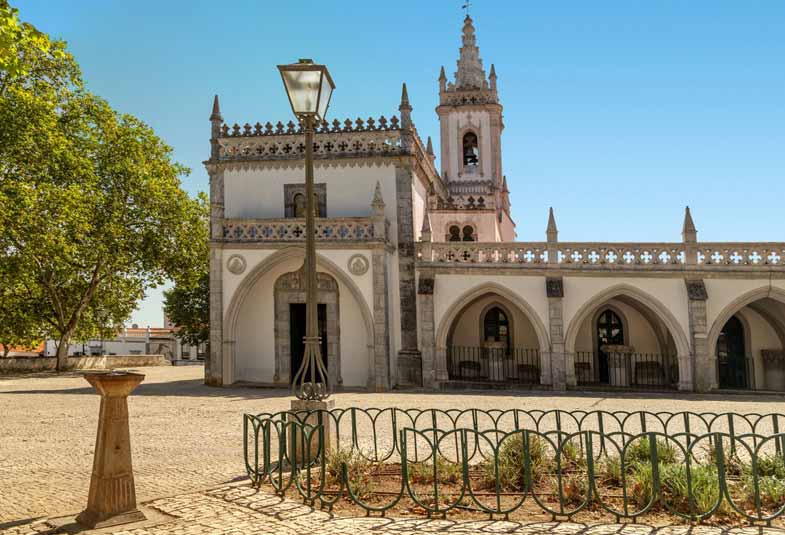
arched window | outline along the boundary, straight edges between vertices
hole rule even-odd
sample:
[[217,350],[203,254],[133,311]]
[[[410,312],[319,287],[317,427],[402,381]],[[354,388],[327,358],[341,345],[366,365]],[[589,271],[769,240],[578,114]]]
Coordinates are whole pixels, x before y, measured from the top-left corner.
[[486,312],[483,322],[483,340],[486,342],[491,341],[502,342],[506,344],[508,354],[511,347],[509,318],[499,306],[495,306]]
[[479,152],[477,135],[473,132],[467,132],[463,138],[463,166],[477,166],[479,162]]
[[294,214],[294,218],[301,218],[305,217],[306,212],[306,208],[305,195],[301,193],[296,193],[293,198]]
[[472,226],[468,225],[463,227],[462,234],[462,241],[469,242],[476,241],[474,234],[474,230]]
[[448,237],[448,241],[461,241],[461,230],[459,226],[455,225],[449,227],[448,232],[449,232]]
[[608,354],[603,350],[604,346],[611,345],[624,345],[625,340],[624,335],[624,327],[621,318],[612,310],[609,309],[602,312],[597,319],[597,342],[599,377],[600,382],[605,383],[609,382],[609,367]]
[[738,316],[732,316],[724,326],[718,338],[716,349],[716,355],[718,360],[719,384],[721,388],[748,388],[747,371],[747,364],[744,327]]

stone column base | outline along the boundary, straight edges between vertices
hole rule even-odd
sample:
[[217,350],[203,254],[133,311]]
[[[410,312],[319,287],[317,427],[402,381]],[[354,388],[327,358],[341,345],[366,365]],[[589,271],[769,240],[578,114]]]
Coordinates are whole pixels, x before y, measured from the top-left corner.
[[421,353],[416,350],[401,350],[398,354],[398,384],[402,386],[423,386],[423,374]]

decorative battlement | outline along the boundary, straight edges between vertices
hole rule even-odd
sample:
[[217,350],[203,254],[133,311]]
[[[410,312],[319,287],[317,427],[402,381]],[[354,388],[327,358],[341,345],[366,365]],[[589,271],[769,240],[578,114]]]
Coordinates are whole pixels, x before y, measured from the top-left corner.
[[448,84],[446,91],[440,92],[440,105],[447,106],[461,106],[477,104],[477,105],[492,104],[499,104],[498,94],[496,90],[485,89],[475,90],[456,90],[452,84]]
[[[432,243],[421,242],[418,249],[420,261],[438,264],[506,264],[527,267],[542,267],[549,264],[564,268],[625,268],[682,269],[689,266],[710,267],[776,268],[785,270],[785,243],[704,243],[695,245],[682,243],[554,243],[543,242],[475,243],[458,242]],[[555,254],[555,261],[549,262],[550,254]]]
[[[316,128],[316,134],[335,133],[389,131],[396,131],[401,129],[398,118],[394,115],[388,120],[384,115],[375,120],[372,116],[365,120],[359,117],[355,120],[347,119],[342,122],[336,119],[331,122],[323,121]],[[231,127],[225,123],[221,126],[221,137],[241,137],[264,136],[303,135],[302,125],[290,121],[285,124],[279,121],[274,125],[268,122],[263,125],[259,122],[252,126],[248,122],[241,126],[236,123]]]

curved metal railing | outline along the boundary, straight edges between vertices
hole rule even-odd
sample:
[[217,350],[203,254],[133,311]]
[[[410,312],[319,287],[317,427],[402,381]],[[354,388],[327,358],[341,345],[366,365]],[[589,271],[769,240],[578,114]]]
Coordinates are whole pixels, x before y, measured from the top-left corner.
[[[350,408],[333,410],[248,414],[244,415],[244,449],[246,469],[254,485],[269,483],[277,493],[295,492],[309,503],[330,507],[343,497],[368,512],[383,513],[407,499],[431,516],[460,509],[507,517],[523,507],[533,507],[556,518],[570,518],[585,510],[604,512],[616,519],[634,519],[655,511],[698,522],[713,516],[769,524],[785,515],[785,415],[694,412],[511,410],[370,409]],[[385,490],[377,493],[370,488],[383,479]]]

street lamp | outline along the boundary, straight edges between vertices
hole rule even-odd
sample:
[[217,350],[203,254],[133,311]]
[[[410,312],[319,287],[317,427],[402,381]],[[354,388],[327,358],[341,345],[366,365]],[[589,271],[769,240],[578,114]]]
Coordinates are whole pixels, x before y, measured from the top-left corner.
[[325,66],[316,64],[310,59],[300,59],[297,63],[278,66],[293,112],[302,125],[305,137],[306,248],[304,266],[306,277],[306,334],[304,338],[304,354],[301,366],[292,380],[292,388],[296,397],[301,400],[320,401],[330,396],[330,390],[327,374],[321,356],[321,340],[318,330],[316,256],[315,246],[313,152],[315,125],[324,120],[332,93],[335,86]]

